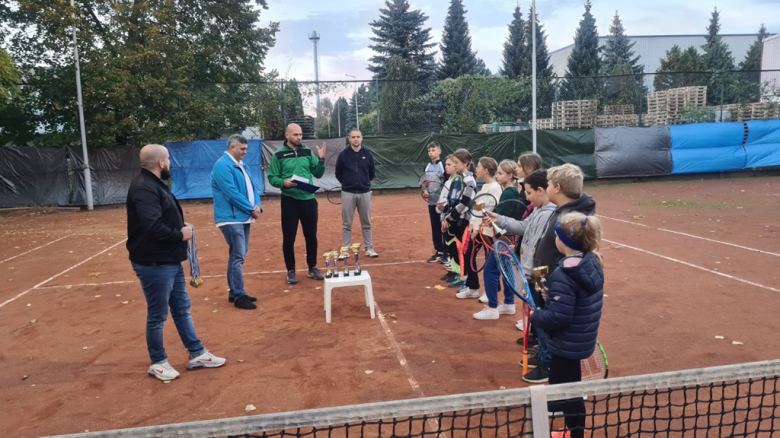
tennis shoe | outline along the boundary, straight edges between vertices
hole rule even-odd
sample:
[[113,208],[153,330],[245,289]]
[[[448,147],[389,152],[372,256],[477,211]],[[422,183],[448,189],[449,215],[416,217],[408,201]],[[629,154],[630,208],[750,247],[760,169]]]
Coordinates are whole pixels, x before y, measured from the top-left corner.
[[514,304],[508,304],[502,303],[502,304],[498,306],[498,310],[501,315],[514,315],[516,312],[516,305]]
[[450,264],[450,259],[449,255],[443,254],[441,256],[440,263],[445,264]]
[[467,289],[465,290],[457,293],[456,296],[459,299],[475,299],[479,298],[480,294],[478,289]]
[[457,279],[457,274],[453,272],[448,272],[448,273],[441,277],[440,279],[443,281],[449,282],[448,283]]
[[[528,369],[533,369],[538,367],[542,364],[538,355],[530,355],[528,361],[528,366],[527,364]],[[518,364],[522,367],[523,365],[523,360],[521,359]]]
[[287,274],[287,283],[290,284],[297,284],[298,282],[297,277],[294,270],[290,270]]
[[441,259],[441,254],[437,252],[433,255],[427,260],[428,263],[432,263],[439,262]]
[[313,267],[309,269],[308,273],[308,277],[317,280],[324,280],[324,277],[320,272],[317,267]]
[[530,383],[543,383],[548,382],[549,378],[549,368],[545,367],[546,366],[540,364],[539,366],[523,376],[523,380]]
[[217,357],[210,353],[211,352],[206,351],[205,353],[196,357],[189,356],[191,357],[187,365],[187,369],[211,368],[215,368],[223,366],[226,362],[226,359]]
[[[342,253],[338,256],[338,260],[346,260],[347,256],[347,254]],[[344,246],[348,246],[350,245],[346,245]]]
[[175,370],[169,363],[167,360],[161,363],[151,365],[148,371],[148,375],[155,377],[160,380],[164,381],[168,381],[173,380],[179,377],[180,373]]
[[520,320],[518,320],[516,324],[516,328],[521,331],[525,330],[524,329],[524,322],[521,318]]
[[473,314],[473,318],[479,320],[499,320],[499,314],[498,309],[489,307],[490,306],[484,306],[483,310],[479,312]]
[[366,248],[365,252],[368,257],[375,258],[379,257],[379,254],[371,248]]
[[482,304],[487,304],[489,301],[486,295],[486,294],[483,293],[479,298],[479,302],[484,303]]
[[459,287],[464,284],[464,280],[460,277],[458,276],[456,279],[448,284],[448,287],[452,288]]

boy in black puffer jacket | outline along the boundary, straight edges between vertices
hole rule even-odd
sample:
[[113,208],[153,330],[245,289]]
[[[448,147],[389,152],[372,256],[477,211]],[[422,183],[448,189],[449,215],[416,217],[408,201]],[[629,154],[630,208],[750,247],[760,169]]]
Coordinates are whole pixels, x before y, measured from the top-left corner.
[[[601,255],[597,252],[601,236],[601,227],[597,217],[575,212],[564,214],[554,226],[556,248],[564,255],[551,277],[549,290],[545,291],[545,308],[535,311],[531,317],[531,323],[547,333],[547,348],[552,357],[549,373],[549,384],[556,384],[582,381],[580,360],[589,358],[595,351],[599,325],[602,312],[604,277]],[[551,411],[563,411],[569,435],[563,435],[567,432],[552,433],[553,438],[557,435],[579,438],[584,436],[585,418],[585,406],[581,397],[552,404]]]

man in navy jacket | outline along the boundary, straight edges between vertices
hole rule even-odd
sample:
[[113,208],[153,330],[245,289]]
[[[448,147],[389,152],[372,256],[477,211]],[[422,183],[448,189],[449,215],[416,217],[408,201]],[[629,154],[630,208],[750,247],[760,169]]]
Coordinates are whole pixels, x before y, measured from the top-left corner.
[[254,303],[257,298],[247,295],[244,287],[243,266],[248,249],[251,225],[262,213],[259,194],[255,184],[242,161],[248,150],[247,138],[237,134],[229,137],[227,143],[227,151],[215,164],[211,174],[211,183],[213,192],[215,224],[221,230],[229,247],[229,255],[227,279],[229,289],[228,298],[237,308],[251,310],[257,307]]
[[347,246],[351,244],[353,222],[355,209],[357,208],[360,219],[365,250],[368,257],[379,257],[373,249],[371,219],[371,183],[376,174],[374,157],[371,152],[362,146],[362,133],[357,129],[351,129],[348,140],[349,144],[338,156],[335,173],[338,180],[342,185],[342,246]]

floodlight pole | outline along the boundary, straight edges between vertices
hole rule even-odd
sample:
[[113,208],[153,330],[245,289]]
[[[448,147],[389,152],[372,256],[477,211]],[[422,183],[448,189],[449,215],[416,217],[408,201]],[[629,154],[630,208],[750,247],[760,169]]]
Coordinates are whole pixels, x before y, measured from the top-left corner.
[[[355,82],[355,99],[356,119],[356,126],[358,130],[360,129],[359,124],[359,114],[357,90],[357,85]],[[352,77],[355,81],[357,77],[344,73],[344,76],[348,77]]]
[[537,153],[537,73],[536,50],[536,1],[532,0],[532,12],[531,16],[532,24],[532,142],[533,152]]
[[[80,128],[83,157],[83,165],[87,207],[88,211],[94,209],[92,189],[91,178],[91,171],[89,165],[89,161],[87,147],[85,126],[81,86],[80,67],[77,44],[77,27],[75,23],[75,12],[73,15],[74,20],[73,35],[73,48],[76,70],[76,77],[77,93]],[[75,9],[74,0],[70,0],[71,7]]]

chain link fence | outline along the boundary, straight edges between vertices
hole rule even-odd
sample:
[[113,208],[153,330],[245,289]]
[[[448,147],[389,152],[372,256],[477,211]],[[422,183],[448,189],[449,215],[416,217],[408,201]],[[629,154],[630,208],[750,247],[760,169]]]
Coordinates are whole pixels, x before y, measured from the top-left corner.
[[[366,137],[418,133],[461,134],[483,132],[501,132],[528,129],[532,114],[532,87],[530,78],[516,78],[464,76],[459,78],[433,82],[411,81],[387,81],[301,82],[282,80],[259,83],[175,83],[164,96],[139,90],[135,97],[92,94],[88,81],[84,85],[85,116],[90,147],[220,138],[239,130],[253,138],[282,139],[286,125],[293,122],[302,125],[306,138],[344,138],[350,129],[358,126]],[[674,124],[780,119],[780,70],[767,71],[689,72],[569,78],[542,78],[537,81],[537,120],[539,129],[585,129],[595,127],[669,125]],[[17,102],[4,109],[0,124],[0,144],[38,144],[59,146],[79,143],[78,119],[74,84],[63,83],[55,87],[23,86]]]

